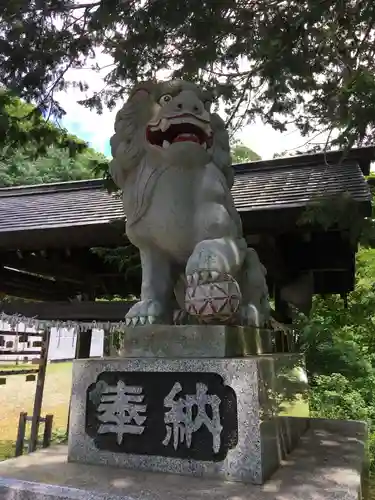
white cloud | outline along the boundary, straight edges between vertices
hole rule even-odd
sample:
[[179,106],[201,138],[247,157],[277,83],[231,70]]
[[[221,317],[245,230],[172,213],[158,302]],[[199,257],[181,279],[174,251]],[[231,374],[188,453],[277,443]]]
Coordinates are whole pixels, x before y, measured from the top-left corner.
[[[121,103],[118,104],[117,109],[110,111],[105,109],[102,114],[90,110],[79,104],[78,101],[91,96],[93,92],[98,92],[104,87],[104,78],[110,69],[106,68],[99,72],[89,69],[76,69],[68,71],[66,76],[69,81],[86,81],[89,85],[89,90],[86,92],[80,92],[78,88],[71,88],[66,92],[61,92],[55,95],[58,100],[66,112],[61,124],[70,132],[87,141],[96,150],[104,153],[109,151],[109,140],[113,132],[114,117]],[[111,63],[112,59],[104,54],[98,52],[95,62],[101,67],[105,66]]]
[[[253,150],[264,159],[272,159],[276,153],[281,153],[286,151],[288,155],[293,156],[296,149],[302,149],[306,144],[307,138],[303,138],[299,132],[295,127],[290,127],[287,131],[282,133],[273,129],[270,125],[264,125],[259,118],[255,123],[244,127],[242,131],[237,135],[240,141]],[[321,142],[325,140],[326,134],[322,134],[323,139],[319,139]]]

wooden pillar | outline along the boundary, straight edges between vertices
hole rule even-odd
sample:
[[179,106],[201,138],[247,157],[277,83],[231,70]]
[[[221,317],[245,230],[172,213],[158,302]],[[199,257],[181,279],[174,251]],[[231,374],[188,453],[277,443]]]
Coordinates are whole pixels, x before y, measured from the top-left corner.
[[[78,330],[77,335],[77,339],[75,355],[75,359],[85,359],[90,357],[91,344],[92,338],[92,329],[87,329],[89,330],[83,331]],[[89,292],[84,293],[78,296],[77,298],[79,302],[84,301],[95,301],[95,293],[94,289],[90,285],[88,282],[88,287]],[[91,319],[96,319],[95,317]]]
[[107,357],[111,356],[111,336],[112,334],[109,327],[108,329],[104,329],[103,349],[103,357]]
[[[275,285],[274,292],[275,310],[276,314],[280,319],[283,324],[289,324],[291,321],[288,304],[281,299],[280,292],[280,288]],[[290,352],[289,340],[286,335],[284,331],[278,331],[275,335],[275,348],[276,352]]]
[[40,420],[43,398],[45,380],[46,374],[50,336],[50,329],[48,326],[43,333],[43,342],[40,357],[40,361],[37,380],[32,420],[31,426],[29,448],[29,452],[35,451],[37,446],[38,432]]
[[275,313],[276,313],[278,321],[285,324],[291,324],[292,322],[292,318],[290,317],[290,313],[288,305],[281,297],[281,291],[279,286],[275,285],[274,290]]
[[27,414],[26,412],[22,412],[21,414],[20,412],[19,420],[17,438],[15,448],[15,457],[21,456],[23,454],[24,448],[25,435],[27,418]]
[[45,418],[45,425],[43,438],[43,442],[42,444],[43,448],[46,448],[50,446],[52,434],[53,424],[53,416],[52,414],[48,414]]

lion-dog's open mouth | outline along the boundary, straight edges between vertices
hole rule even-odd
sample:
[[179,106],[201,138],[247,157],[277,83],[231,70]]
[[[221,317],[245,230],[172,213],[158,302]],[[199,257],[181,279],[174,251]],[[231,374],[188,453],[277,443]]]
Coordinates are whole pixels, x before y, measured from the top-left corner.
[[192,115],[186,114],[168,118],[163,118],[156,124],[150,124],[147,128],[146,137],[148,142],[153,145],[164,148],[168,148],[172,143],[183,142],[192,142],[197,143],[206,149],[210,148],[212,145],[212,133],[210,125],[207,121],[200,120]]

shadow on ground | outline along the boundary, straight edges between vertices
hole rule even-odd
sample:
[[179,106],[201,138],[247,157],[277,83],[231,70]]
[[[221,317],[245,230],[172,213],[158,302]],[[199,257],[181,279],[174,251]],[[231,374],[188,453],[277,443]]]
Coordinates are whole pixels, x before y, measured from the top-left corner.
[[67,461],[67,447],[63,445],[53,447],[0,464],[0,497],[2,487],[9,495],[9,487],[39,492],[38,498],[42,498],[41,492],[50,498],[54,495],[58,498],[71,498],[72,489],[90,491],[93,498],[111,497],[120,499],[126,497],[171,500],[177,498],[208,500],[272,500],[284,498],[291,500],[299,500],[303,498],[329,498],[324,492],[335,492],[339,497],[358,498],[366,448],[366,429],[362,422],[334,421],[312,419],[310,429],[301,439],[300,445],[284,460],[282,465],[265,485],[258,486],[170,474],[145,472],[138,470],[123,470],[119,468],[80,464]]

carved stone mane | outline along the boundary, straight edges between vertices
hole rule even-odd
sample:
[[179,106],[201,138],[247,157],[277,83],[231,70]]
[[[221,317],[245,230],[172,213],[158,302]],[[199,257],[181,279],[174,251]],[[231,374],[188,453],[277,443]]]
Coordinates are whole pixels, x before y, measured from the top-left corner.
[[[127,224],[133,224],[139,220],[147,210],[154,187],[165,169],[169,168],[168,164],[160,164],[160,159],[149,151],[145,138],[147,125],[154,115],[160,95],[173,91],[177,88],[184,87],[198,89],[192,83],[177,81],[167,82],[146,82],[138,84],[131,93],[128,100],[118,112],[115,119],[115,132],[110,141],[113,159],[109,165],[110,173],[114,181],[122,190],[130,183],[133,199],[127,208]],[[229,140],[224,121],[216,113],[209,113],[212,133],[211,161],[224,175],[228,188],[231,189],[234,179],[229,146]],[[204,94],[207,103],[212,103],[210,94]]]

